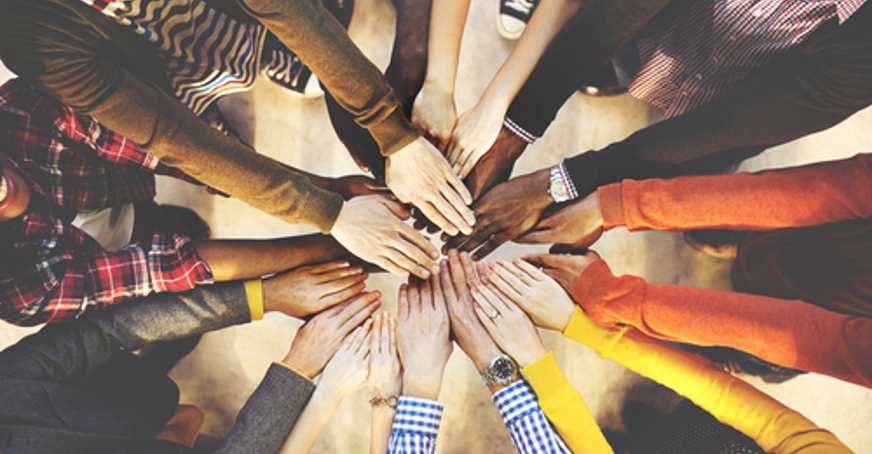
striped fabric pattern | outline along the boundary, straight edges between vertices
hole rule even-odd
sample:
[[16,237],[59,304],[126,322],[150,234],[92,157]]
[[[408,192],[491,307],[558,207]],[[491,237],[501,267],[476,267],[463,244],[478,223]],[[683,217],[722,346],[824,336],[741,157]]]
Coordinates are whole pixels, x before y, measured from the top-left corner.
[[203,0],[80,0],[155,44],[157,53],[165,62],[168,77],[176,98],[199,115],[218,97],[250,88],[254,81],[259,68],[261,50],[267,31],[262,25],[241,23],[211,8]]
[[514,446],[519,454],[571,454],[571,452],[550,424],[542,411],[535,394],[526,382],[519,381],[494,393],[493,398],[510,433]]
[[676,116],[710,101],[743,79],[752,71],[768,63],[788,50],[797,46],[825,21],[835,17],[843,22],[863,4],[866,0],[824,0],[816,1],[794,0],[702,0],[695,3],[668,28],[654,36],[638,41],[641,67],[629,88],[630,93],[662,110],[670,117]]

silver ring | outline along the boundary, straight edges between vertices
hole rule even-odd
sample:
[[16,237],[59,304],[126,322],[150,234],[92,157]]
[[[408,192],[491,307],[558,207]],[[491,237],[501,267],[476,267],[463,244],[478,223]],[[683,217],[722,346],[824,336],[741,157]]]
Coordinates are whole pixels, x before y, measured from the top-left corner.
[[489,315],[489,319],[493,320],[501,315],[499,312],[495,311],[495,312]]

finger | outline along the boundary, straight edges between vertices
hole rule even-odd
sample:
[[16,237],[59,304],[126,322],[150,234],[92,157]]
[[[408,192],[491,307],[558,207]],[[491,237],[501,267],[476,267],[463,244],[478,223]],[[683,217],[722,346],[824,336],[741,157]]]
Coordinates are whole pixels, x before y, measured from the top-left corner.
[[498,288],[492,286],[480,285],[475,285],[473,288],[474,291],[478,291],[490,304],[499,314],[505,314],[512,309],[506,304],[506,298],[503,296]]
[[543,271],[520,257],[517,257],[513,262],[517,267],[526,273],[529,278],[535,281],[540,282],[545,280],[545,275]]
[[440,288],[447,305],[453,304],[458,298],[452,278],[452,274],[450,270],[450,266],[448,260],[443,260],[441,263],[441,270],[438,276],[440,283]]
[[390,336],[389,329],[390,331],[388,315],[390,314],[384,313],[379,317],[378,336],[379,341],[378,344],[378,353],[381,355],[387,355],[390,351]]
[[381,306],[380,302],[376,300],[367,305],[349,318],[339,327],[339,333],[345,334],[356,327],[366,322],[375,311]]
[[397,350],[396,333],[397,329],[396,325],[396,321],[393,317],[388,314],[388,319],[390,326],[388,331],[389,337],[389,353],[392,358],[397,358]]
[[475,269],[475,265],[470,255],[466,252],[461,252],[459,255],[459,261],[462,267],[462,270],[465,276],[464,277],[465,281],[479,281],[479,276]]
[[420,311],[420,280],[416,278],[410,278],[407,287],[409,303],[409,315],[412,316]]
[[473,260],[480,260],[488,255],[508,240],[508,236],[504,234],[496,234],[487,240],[473,255]]
[[411,211],[407,210],[402,204],[393,200],[383,197],[379,200],[395,215],[404,221],[410,218],[412,214]]
[[382,314],[375,316],[372,330],[374,334],[370,340],[371,347],[371,351],[375,354],[379,354],[381,350],[381,346],[382,342],[381,337],[382,323],[383,319]]
[[475,217],[473,212],[461,198],[462,197],[453,186],[444,186],[440,188],[440,196],[437,200],[433,201],[434,206],[448,218],[463,234],[468,234],[472,232],[472,227],[475,223]]
[[[320,284],[321,283],[337,280],[349,276],[354,276],[362,274],[365,270],[360,266],[349,267],[350,263],[346,262],[344,267],[335,267],[316,272],[313,268],[312,274],[316,274],[316,282]],[[322,265],[316,265],[320,267]]]
[[408,285],[404,284],[400,286],[398,293],[398,315],[399,319],[404,321],[409,319],[410,314],[410,306],[408,294]]
[[445,154],[447,162],[453,166],[458,159],[461,152],[462,148],[456,140],[453,137],[446,148],[446,152]]
[[444,216],[442,211],[438,209],[428,200],[422,200],[415,204],[429,220],[438,226],[448,234],[448,235],[453,236],[457,235],[460,231],[459,225],[454,223]]
[[524,244],[546,244],[559,242],[564,240],[557,229],[544,229],[542,230],[533,230],[524,234],[513,240],[514,242]]
[[473,306],[477,306],[484,310],[484,312],[488,319],[492,322],[492,319],[496,316],[498,316],[499,312],[490,301],[489,296],[485,296],[485,294],[481,291],[483,287],[477,286],[473,286],[471,290],[473,298],[476,304]]
[[539,254],[531,254],[518,257],[521,259],[535,266],[546,268],[560,268],[562,264],[561,256],[554,254],[545,254],[541,253]]
[[[467,187],[463,183],[461,178],[455,173],[446,174],[447,182],[460,197],[463,202],[461,205],[456,205],[456,208],[459,212],[464,213],[463,209],[469,210],[468,205],[473,204],[473,199]],[[474,215],[469,222],[472,226],[475,222]],[[471,210],[468,215],[472,216]]]
[[357,285],[362,285],[364,280],[368,277],[368,274],[359,274],[346,277],[339,280],[330,281],[319,285],[317,288],[322,297],[331,295],[331,294],[336,293]]
[[376,265],[380,267],[386,271],[394,275],[404,279],[409,277],[409,271],[399,265],[395,263],[386,256],[377,256],[373,261]]
[[421,309],[434,309],[432,288],[430,279],[420,281],[420,299]]
[[470,173],[477,163],[480,157],[477,153],[470,153],[466,158],[458,175],[462,178],[464,178]]
[[495,233],[499,232],[500,227],[494,223],[488,223],[487,220],[483,220],[483,222],[479,222],[480,229],[474,230],[472,234],[466,240],[462,242],[460,249],[466,251],[473,251],[489,240]]
[[520,281],[512,275],[495,267],[490,267],[486,270],[495,289],[509,297],[511,299],[518,301],[522,299],[524,287],[520,285]]
[[441,313],[445,311],[445,299],[442,288],[441,283],[441,279],[439,275],[431,276],[430,285],[432,293],[433,308],[437,311]]
[[439,251],[426,237],[418,231],[404,223],[399,223],[397,226],[398,233],[402,238],[406,239],[409,244],[416,247],[419,252],[422,251],[430,258],[423,258],[421,264],[431,268],[436,265],[433,261],[439,259]]
[[393,263],[419,278],[428,278],[430,274],[429,270],[415,262],[398,249],[394,247],[392,247],[384,251],[385,257]]
[[328,262],[314,265],[306,267],[308,272],[312,274],[320,274],[325,273],[329,271],[337,270],[350,267],[350,263],[347,261],[335,261],[333,262]]
[[371,325],[373,319],[369,318],[364,324],[359,326],[353,330],[351,332],[342,342],[343,346],[346,346],[353,351],[358,351],[362,342],[365,337],[368,330],[368,325]]
[[319,300],[320,306],[323,308],[331,307],[346,301],[362,292],[367,287],[363,282],[357,284],[339,291],[323,296]]
[[514,280],[509,281],[519,292],[523,292],[525,288],[532,286],[535,282],[522,270],[513,264],[502,260],[497,260],[492,268],[496,272],[502,272],[501,276],[512,276]]
[[488,332],[492,337],[493,330],[495,330],[496,326],[494,321],[483,308],[479,306],[475,306],[474,309],[476,315],[479,320]]
[[490,271],[488,269],[488,263],[483,262],[476,264],[476,268],[479,278],[478,282],[482,283],[486,285],[490,285],[492,284],[491,280],[489,276]]

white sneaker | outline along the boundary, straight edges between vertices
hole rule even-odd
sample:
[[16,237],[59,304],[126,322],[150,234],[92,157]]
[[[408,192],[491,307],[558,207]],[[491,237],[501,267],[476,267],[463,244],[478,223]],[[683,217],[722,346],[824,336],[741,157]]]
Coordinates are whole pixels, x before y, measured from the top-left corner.
[[500,35],[507,39],[514,40],[519,38],[523,32],[529,20],[538,4],[539,0],[500,0],[497,18],[497,25]]

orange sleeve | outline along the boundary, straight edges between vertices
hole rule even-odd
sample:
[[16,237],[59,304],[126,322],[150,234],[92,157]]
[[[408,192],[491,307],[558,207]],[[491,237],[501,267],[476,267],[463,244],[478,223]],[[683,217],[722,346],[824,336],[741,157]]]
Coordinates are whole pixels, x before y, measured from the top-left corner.
[[573,297],[592,319],[604,326],[630,325],[653,337],[707,346],[726,346],[748,352],[768,361],[781,365],[828,375],[872,389],[872,359],[867,355],[872,349],[872,320],[864,317],[851,316],[829,311],[800,300],[787,300],[747,294],[667,285],[649,284],[639,277],[629,276],[615,277],[605,262],[601,260],[592,264],[582,273],[574,287]]
[[752,174],[679,177],[667,180],[655,179],[640,181],[627,180],[600,188],[598,191],[605,229],[624,225],[631,230],[680,230],[705,229],[759,230],[816,225],[842,220],[872,217],[872,154],[859,154],[853,158]]

